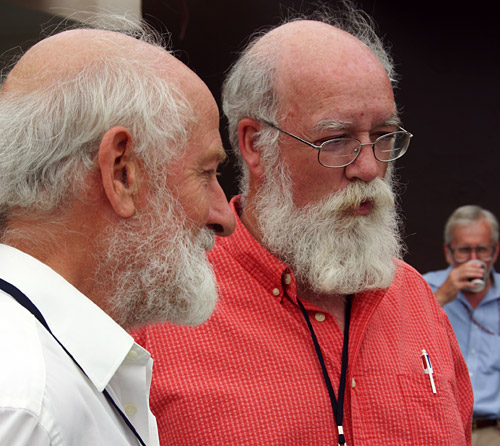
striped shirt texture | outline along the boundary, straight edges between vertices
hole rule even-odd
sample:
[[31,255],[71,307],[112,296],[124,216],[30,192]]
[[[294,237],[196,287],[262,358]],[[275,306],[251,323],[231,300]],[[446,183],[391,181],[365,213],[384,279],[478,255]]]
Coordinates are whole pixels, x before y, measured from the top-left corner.
[[[151,408],[157,419],[161,445],[337,445],[338,433],[323,376],[308,328],[297,302],[296,284],[293,272],[258,243],[237,218],[237,228],[232,236],[218,239],[209,256],[215,270],[220,291],[216,309],[209,321],[198,327],[183,327],[165,324],[147,326],[133,333],[138,343],[146,347],[154,359]],[[349,359],[344,407],[344,432],[349,446],[390,444],[420,446],[451,446],[470,445],[473,397],[467,369],[446,314],[438,305],[429,287],[418,272],[404,262],[396,260],[397,269],[394,281],[388,289],[364,292],[354,296],[350,326]],[[336,395],[340,377],[343,334],[332,316],[301,298],[314,327]],[[436,394],[432,392],[429,375],[424,372],[421,355],[424,348],[432,363]],[[239,196],[230,202],[234,212],[238,216]]]

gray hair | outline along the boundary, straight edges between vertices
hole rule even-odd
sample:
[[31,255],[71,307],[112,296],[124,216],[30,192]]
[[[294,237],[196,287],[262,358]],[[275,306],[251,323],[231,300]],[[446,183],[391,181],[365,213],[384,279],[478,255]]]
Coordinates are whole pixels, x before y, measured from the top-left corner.
[[476,205],[465,205],[456,209],[447,220],[444,231],[444,238],[445,244],[450,244],[453,240],[455,226],[466,226],[481,220],[486,220],[491,229],[491,241],[496,244],[499,240],[499,224],[497,219],[493,213]]
[[[246,194],[248,190],[249,172],[240,152],[238,137],[238,125],[241,120],[247,117],[255,119],[265,119],[272,122],[276,121],[279,105],[279,101],[274,88],[274,81],[277,52],[268,52],[264,54],[252,50],[256,43],[265,35],[275,27],[252,36],[250,41],[238,59],[231,68],[222,87],[222,102],[224,114],[228,120],[228,129],[229,139],[239,165],[241,174],[240,183],[240,193]],[[300,20],[314,20],[329,24],[349,33],[365,44],[376,56],[384,67],[393,86],[396,86],[397,78],[392,57],[382,41],[375,32],[375,26],[371,18],[363,11],[355,8],[349,0],[340,1],[341,7],[335,11],[325,6],[310,16],[296,15],[285,20],[279,26],[289,22]],[[278,134],[274,129],[263,128],[256,137],[255,144],[260,150],[263,157],[274,163],[279,156],[278,147]]]
[[[171,162],[180,155],[187,142],[190,128],[193,123],[193,110],[186,98],[172,83],[158,75],[153,63],[149,64],[126,56],[119,56],[123,52],[117,48],[113,55],[103,55],[76,72],[48,83],[38,83],[27,91],[21,92],[6,88],[0,92],[0,219],[5,223],[7,215],[12,208],[32,211],[49,212],[61,207],[83,190],[85,177],[96,168],[96,157],[102,137],[111,128],[118,125],[126,127],[132,133],[135,154],[143,161],[148,173],[160,177],[158,170],[160,164]],[[152,183],[154,188],[157,178],[153,177]],[[159,42],[156,46],[163,47]]]

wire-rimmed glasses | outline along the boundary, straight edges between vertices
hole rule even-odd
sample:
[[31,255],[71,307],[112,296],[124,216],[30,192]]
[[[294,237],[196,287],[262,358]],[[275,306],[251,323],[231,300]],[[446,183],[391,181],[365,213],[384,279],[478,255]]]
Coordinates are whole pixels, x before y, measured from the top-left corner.
[[492,260],[494,256],[496,245],[482,245],[474,246],[460,245],[453,248],[449,243],[448,248],[452,255],[454,260],[458,263],[462,263],[467,261],[471,259],[473,251],[477,258],[485,262]]
[[259,121],[293,138],[318,150],[318,162],[323,166],[329,168],[338,168],[347,166],[356,160],[364,146],[372,146],[374,155],[377,160],[383,162],[388,162],[396,160],[400,158],[406,153],[413,135],[400,126],[398,131],[387,133],[378,137],[375,141],[367,143],[362,143],[358,139],[347,137],[332,138],[323,142],[319,145],[312,143],[282,129],[278,126],[267,120],[259,119]]

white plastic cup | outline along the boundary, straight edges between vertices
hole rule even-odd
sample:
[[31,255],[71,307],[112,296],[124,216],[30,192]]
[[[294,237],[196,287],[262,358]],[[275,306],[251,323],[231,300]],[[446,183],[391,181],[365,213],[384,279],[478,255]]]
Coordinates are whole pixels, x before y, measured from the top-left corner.
[[469,282],[474,286],[469,289],[467,289],[468,292],[477,293],[478,293],[485,289],[487,278],[486,264],[482,261],[480,260],[474,259],[469,261],[469,263],[477,263],[482,265],[484,272],[483,278],[479,278],[473,279]]

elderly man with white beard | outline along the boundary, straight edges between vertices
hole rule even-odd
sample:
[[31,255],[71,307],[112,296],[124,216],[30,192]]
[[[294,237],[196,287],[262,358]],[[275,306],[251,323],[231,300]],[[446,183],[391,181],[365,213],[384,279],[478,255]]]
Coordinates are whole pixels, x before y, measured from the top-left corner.
[[152,387],[152,410],[157,416],[161,440],[168,445],[370,445],[374,444],[458,446],[470,444],[472,393],[467,370],[449,322],[422,277],[399,258],[401,253],[395,197],[391,187],[391,164],[406,152],[412,135],[402,128],[395,104],[391,81],[394,77],[390,59],[363,14],[349,10],[350,30],[319,21],[301,19],[284,24],[253,40],[230,70],[223,89],[223,103],[232,145],[240,160],[242,172],[241,193],[230,202],[238,222],[233,236],[218,240],[209,257],[215,268],[221,299],[209,323],[193,330],[161,325],[147,327],[137,333],[137,340],[151,350],[157,364]]
[[125,330],[154,320],[198,325],[210,316],[216,301],[215,277],[205,253],[214,243],[214,234],[227,235],[234,229],[234,217],[216,177],[217,166],[226,157],[219,134],[219,114],[215,101],[204,82],[145,32],[135,28],[132,35],[94,29],[75,29],[48,37],[29,49],[8,74],[0,92],[0,328],[2,365],[0,369],[0,444],[12,446],[76,445],[159,445],[157,426],[149,406],[152,361],[149,353],[137,344]]

